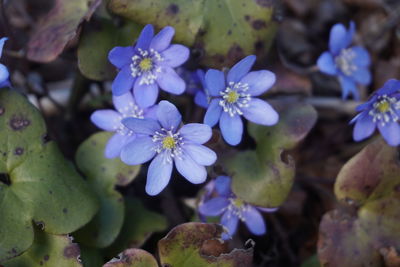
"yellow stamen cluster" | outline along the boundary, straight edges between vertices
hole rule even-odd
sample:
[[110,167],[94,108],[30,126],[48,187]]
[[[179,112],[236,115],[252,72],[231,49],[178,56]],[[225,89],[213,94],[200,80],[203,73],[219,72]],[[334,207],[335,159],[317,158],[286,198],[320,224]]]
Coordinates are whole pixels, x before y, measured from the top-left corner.
[[169,136],[167,136],[163,139],[162,144],[163,148],[166,149],[171,149],[175,148],[176,144],[176,143],[173,137]]
[[149,58],[145,58],[140,61],[139,66],[142,71],[147,71],[151,69],[153,65],[152,60]]

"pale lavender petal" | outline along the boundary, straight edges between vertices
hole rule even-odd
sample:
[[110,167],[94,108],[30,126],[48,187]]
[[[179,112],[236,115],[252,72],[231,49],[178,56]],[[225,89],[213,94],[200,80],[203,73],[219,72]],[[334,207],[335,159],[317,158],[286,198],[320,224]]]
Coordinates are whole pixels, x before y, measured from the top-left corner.
[[367,67],[358,67],[352,75],[355,81],[363,85],[368,85],[371,81],[371,74]]
[[188,48],[185,46],[177,44],[174,44],[160,54],[163,59],[164,60],[160,62],[160,64],[174,68],[179,66],[186,62],[189,57],[190,52]]
[[151,106],[154,105],[157,99],[158,95],[158,87],[156,83],[149,84],[145,84],[145,83],[140,84],[140,76],[136,81],[134,87],[134,91],[133,89],[135,99],[137,104],[142,108],[146,108]]
[[135,49],[139,49],[146,50],[149,48],[151,42],[154,35],[154,29],[152,25],[151,24],[147,24],[143,29],[141,32],[136,44]]
[[201,205],[200,205],[198,211],[202,214],[206,216],[217,216],[223,213],[230,203],[230,202],[227,198],[221,197],[215,197],[205,202]]
[[199,91],[197,92],[196,92],[195,96],[194,101],[197,105],[201,107],[206,108],[208,107],[208,99],[206,95],[203,91]]
[[210,127],[208,125],[197,123],[190,123],[183,126],[182,127],[179,131],[182,137],[185,139],[197,144],[202,144],[206,142],[210,139],[212,135],[212,131]]
[[165,129],[169,130],[174,129],[174,133],[179,126],[181,122],[181,115],[177,108],[171,103],[167,101],[164,100],[159,102],[157,112],[157,116],[158,120]]
[[269,71],[265,70],[262,70],[258,71],[254,71],[250,72],[243,77],[240,82],[246,84],[248,84],[249,88],[248,93],[253,96],[258,96],[262,94],[272,87],[276,80],[276,78],[275,74]]
[[6,66],[2,64],[0,64],[0,84],[8,80],[9,76],[9,74],[8,70]]
[[206,72],[205,76],[205,80],[206,86],[211,96],[220,96],[220,92],[225,90],[225,76],[223,72],[218,70],[212,69],[211,69]]
[[249,205],[247,205],[245,210],[242,212],[243,218],[244,216],[244,221],[249,230],[255,235],[261,235],[265,234],[266,230],[266,228],[264,220],[262,216],[259,211],[255,208]]
[[221,224],[226,228],[228,232],[227,235],[222,234],[222,239],[226,240],[227,239],[231,238],[235,232],[236,232],[239,220],[238,216],[233,212],[232,212],[229,210],[227,210],[223,215],[221,219]]
[[156,153],[156,146],[151,137],[145,136],[137,136],[135,139],[125,146],[123,148],[121,152],[121,160],[125,163],[129,165],[138,165],[146,162],[153,158]]
[[120,134],[121,133],[116,133],[109,139],[106,145],[105,150],[105,157],[108,158],[112,158],[119,157],[122,149],[126,144],[135,139],[135,134],[129,136]]
[[186,143],[183,146],[184,151],[194,160],[197,164],[205,166],[209,166],[215,163],[217,157],[216,153],[207,147],[202,145]]
[[346,32],[346,34],[344,42],[344,47],[348,47],[351,43],[355,32],[355,25],[354,21],[350,21],[349,29]]
[[122,124],[126,126],[126,127],[134,132],[139,134],[154,135],[157,130],[158,132],[161,128],[160,124],[155,120],[150,118],[141,119],[137,118],[129,117],[131,118],[126,118],[122,120]]
[[0,57],[1,59],[3,49],[5,42],[9,39],[6,37],[4,37],[0,39]]
[[270,212],[275,212],[280,208],[266,208],[257,206],[256,208],[261,211],[263,212],[272,213]]
[[129,64],[132,62],[132,57],[134,54],[134,49],[131,45],[127,47],[115,47],[109,52],[108,57],[109,61],[116,67],[120,69]]
[[162,51],[166,49],[170,44],[175,32],[174,28],[170,26],[165,26],[160,32],[154,36],[150,44],[150,49],[154,49],[156,51]]
[[119,96],[124,94],[128,92],[128,91],[132,89],[135,79],[131,74],[130,66],[126,66],[120,70],[117,75],[112,84],[112,91],[113,95]]
[[217,193],[221,196],[229,197],[232,194],[231,189],[231,178],[227,176],[218,176],[215,180],[215,189]]
[[182,153],[179,157],[175,157],[174,160],[178,172],[190,182],[194,184],[199,184],[205,182],[205,181],[207,177],[207,172],[204,166],[202,166],[198,164],[189,156],[184,153]]
[[356,141],[360,141],[368,137],[373,134],[374,130],[375,132],[376,125],[373,121],[372,117],[366,112],[361,114],[357,118],[354,128],[353,133],[353,139]]
[[113,98],[112,96],[114,106],[120,113],[124,114],[131,113],[131,111],[135,108],[136,104],[135,102],[132,94],[131,91],[127,92],[127,93],[120,96],[117,96],[113,95]]
[[222,107],[219,104],[220,99],[214,99],[212,100],[211,100],[210,104],[206,112],[204,119],[204,123],[212,127],[217,124],[221,116],[222,111]]
[[160,153],[154,158],[149,167],[147,176],[147,180],[145,189],[147,193],[152,196],[159,194],[168,184],[170,180],[172,171],[173,165],[172,161],[168,160],[166,153]]
[[391,146],[396,146],[400,144],[400,127],[398,123],[399,122],[388,122],[390,123],[386,123],[383,127],[381,123],[378,123],[377,125],[379,130],[381,134],[387,143]]
[[157,82],[160,87],[165,91],[173,94],[177,94],[177,95],[181,94],[185,91],[186,87],[186,85],[183,79],[179,76],[177,74],[172,68],[168,67],[161,67],[161,72],[157,73]]
[[335,56],[339,54],[340,50],[344,48],[346,48],[347,42],[346,36],[347,32],[346,27],[342,24],[335,24],[332,28],[330,34],[329,45],[331,53]]
[[354,52],[355,56],[355,57],[353,61],[357,66],[366,67],[370,65],[370,57],[368,51],[364,48],[359,46],[355,46],[350,49]]
[[273,107],[266,102],[257,98],[252,98],[249,102],[247,107],[246,107],[242,109],[243,115],[246,119],[260,125],[270,126],[275,124],[279,121],[279,116],[277,112],[275,111]]
[[325,52],[318,58],[317,63],[317,65],[320,71],[327,74],[332,75],[336,75],[337,73],[337,68],[332,55],[330,52]]
[[155,105],[145,109],[144,112],[144,118],[148,118],[152,119],[157,120],[157,113],[158,105]]
[[114,131],[118,129],[120,125],[120,122],[122,118],[120,114],[114,110],[96,110],[91,116],[91,121],[98,127],[103,130],[108,131]]
[[358,89],[354,81],[350,78],[343,75],[340,75],[339,77],[339,81],[341,85],[342,89],[342,99],[346,99],[350,94],[353,94],[355,100],[359,100],[359,94]]
[[249,55],[237,63],[230,69],[228,73],[227,78],[228,83],[231,82],[237,83],[238,82],[248,73],[255,62],[256,58],[257,57],[253,55]]
[[237,114],[232,117],[226,112],[223,112],[221,116],[220,121],[219,123],[222,135],[225,141],[229,144],[233,146],[234,146],[240,143],[242,138],[243,130],[243,123],[241,117]]

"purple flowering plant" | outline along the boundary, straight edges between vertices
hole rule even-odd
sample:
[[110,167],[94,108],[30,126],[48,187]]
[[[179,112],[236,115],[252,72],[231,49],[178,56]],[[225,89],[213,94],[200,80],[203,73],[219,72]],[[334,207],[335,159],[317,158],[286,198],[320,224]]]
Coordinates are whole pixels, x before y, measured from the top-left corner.
[[189,71],[184,68],[178,68],[177,71],[178,74],[183,77],[187,85],[186,88],[186,92],[189,94],[194,96],[194,100],[195,104],[201,107],[206,108],[208,107],[209,101],[208,91],[206,87],[205,80],[205,72],[201,69],[199,69],[195,71]]
[[366,85],[370,84],[371,80],[371,74],[369,70],[370,58],[368,51],[364,48],[360,46],[354,46],[350,47],[355,31],[355,23],[350,21],[350,26],[347,30],[344,25],[339,23],[334,25],[330,31],[329,46],[329,50],[321,54],[317,61],[317,64],[321,72],[333,76],[337,76],[342,88],[342,98],[346,99],[349,95],[353,95],[356,100],[359,100],[360,96],[357,88],[357,84]]

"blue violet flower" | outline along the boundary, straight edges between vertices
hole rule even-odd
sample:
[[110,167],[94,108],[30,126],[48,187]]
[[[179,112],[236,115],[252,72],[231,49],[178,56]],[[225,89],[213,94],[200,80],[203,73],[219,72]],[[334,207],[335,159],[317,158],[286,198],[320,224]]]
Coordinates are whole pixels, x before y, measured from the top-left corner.
[[241,142],[243,131],[243,123],[241,117],[243,115],[248,120],[254,123],[269,126],[278,123],[279,114],[266,102],[256,97],[267,91],[276,82],[275,74],[266,70],[255,71],[249,72],[256,59],[255,55],[251,55],[244,58],[230,69],[226,78],[224,72],[213,69],[208,70],[205,76],[206,87],[210,95],[211,99],[210,103],[205,115],[204,122],[212,127],[219,122],[219,126],[223,137],[226,142],[231,145],[236,145]]
[[335,24],[332,28],[330,32],[329,47],[329,51],[324,52],[317,61],[317,64],[321,72],[333,76],[337,76],[342,88],[342,98],[346,99],[351,93],[357,101],[360,97],[356,84],[367,85],[371,82],[371,74],[369,70],[370,58],[368,51],[362,47],[358,46],[349,47],[352,41],[355,30],[355,26],[354,22],[350,22],[350,26],[348,31],[343,24]]
[[109,140],[105,149],[105,158],[114,158],[119,156],[123,147],[130,142],[135,139],[136,135],[134,132],[124,126],[121,121],[125,118],[132,117],[141,119],[144,118],[155,118],[156,109],[157,105],[144,109],[140,108],[135,102],[132,93],[130,92],[120,96],[113,96],[113,103],[116,110],[108,109],[95,111],[91,116],[91,121],[98,127],[105,131],[116,132]]
[[108,57],[110,62],[119,69],[119,73],[114,80],[112,86],[112,91],[114,95],[119,96],[124,94],[133,88],[134,98],[140,107],[145,108],[155,104],[158,96],[159,88],[167,92],[174,94],[182,94],[185,90],[185,83],[173,69],[183,64],[189,58],[189,49],[183,45],[175,44],[170,44],[175,32],[174,28],[169,26],[165,27],[155,37],[153,26],[149,24],[144,27],[137,41],[135,46],[123,47],[115,47],[109,53]]
[[201,107],[206,108],[208,107],[208,93],[205,84],[205,74],[203,70],[199,69],[195,71],[189,71],[181,67],[177,69],[177,73],[185,80],[186,84],[186,92],[191,95],[194,95],[194,100],[195,104]]
[[[222,239],[226,240],[231,238],[234,233],[236,232],[239,220],[245,223],[250,232],[256,235],[262,235],[266,233],[266,228],[265,223],[260,211],[267,212],[273,212],[277,210],[277,208],[264,208],[251,205],[236,197],[231,190],[231,178],[226,176],[218,176],[215,181],[209,182],[213,184],[206,192],[206,197],[201,202],[198,209],[200,215],[212,217],[222,215],[220,222],[227,230],[227,233],[223,233]],[[208,192],[213,189],[213,193]]]
[[147,175],[146,192],[150,195],[156,195],[162,191],[167,185],[170,179],[174,163],[179,173],[189,181],[194,184],[202,183],[206,180],[207,174],[205,166],[210,166],[215,162],[217,157],[214,151],[202,145],[210,139],[212,135],[212,130],[208,125],[196,123],[187,124],[180,127],[181,121],[181,115],[175,106],[171,103],[167,101],[160,101],[157,108],[156,115],[157,120],[149,119],[125,118],[122,123],[133,132],[144,135],[138,137],[123,148],[121,154],[122,161],[129,165],[136,165],[141,164],[153,159],[149,167]]
[[[9,74],[8,70],[6,66],[2,64],[0,64],[0,88],[5,87],[10,85],[9,80]],[[3,49],[5,42],[9,39],[6,37],[4,37],[0,39],[0,57],[1,59]]]
[[353,134],[353,139],[356,141],[360,141],[372,135],[377,128],[387,143],[392,146],[396,146],[400,144],[400,127],[399,123],[400,113],[400,81],[392,79],[385,83],[383,87],[376,91],[369,99],[366,103],[359,105],[356,109],[359,113],[350,123],[355,123]]

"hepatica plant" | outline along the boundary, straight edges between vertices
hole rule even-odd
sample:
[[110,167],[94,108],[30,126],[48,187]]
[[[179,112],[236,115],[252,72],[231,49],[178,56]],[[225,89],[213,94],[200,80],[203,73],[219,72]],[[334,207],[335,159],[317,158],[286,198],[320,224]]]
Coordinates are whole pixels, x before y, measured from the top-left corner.
[[123,47],[116,47],[111,50],[108,57],[111,63],[119,69],[119,72],[112,84],[113,95],[120,96],[133,89],[134,96],[140,107],[145,108],[155,104],[158,96],[159,88],[174,94],[182,94],[185,90],[185,83],[177,74],[174,69],[182,64],[188,59],[189,53],[189,49],[183,45],[175,44],[170,44],[175,32],[174,28],[168,26],[162,29],[158,34],[154,36],[154,30],[152,25],[146,25],[142,31],[137,41],[135,46]]
[[369,54],[367,50],[360,46],[349,47],[352,41],[355,30],[355,26],[354,22],[351,22],[348,31],[343,24],[335,24],[332,28],[330,32],[329,47],[329,51],[324,52],[318,59],[317,64],[321,72],[329,75],[336,76],[338,78],[342,88],[342,98],[346,99],[351,93],[357,101],[360,97],[356,84],[367,85],[371,82],[371,75],[369,70],[370,60]]

